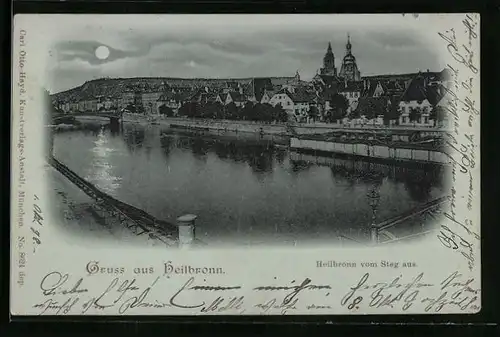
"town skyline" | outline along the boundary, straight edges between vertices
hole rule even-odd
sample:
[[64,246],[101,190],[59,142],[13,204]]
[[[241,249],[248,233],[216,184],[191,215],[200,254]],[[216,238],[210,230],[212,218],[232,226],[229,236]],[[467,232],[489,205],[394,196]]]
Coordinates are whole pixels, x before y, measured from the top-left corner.
[[[73,87],[56,92],[49,92],[51,95],[58,94],[75,89],[87,83],[95,81],[108,80],[117,80],[128,79],[132,80],[137,79],[159,79],[182,80],[214,80],[227,81],[236,80],[234,81],[243,80],[259,79],[270,78],[292,78],[295,76],[290,75],[286,76],[261,76],[239,77],[180,77],[158,76],[143,76],[121,77],[108,77],[94,78],[81,83]],[[382,74],[376,74],[362,75],[362,79],[365,78],[375,77],[394,76],[394,77],[407,75],[410,74],[416,74],[419,72],[425,72],[438,73],[447,68],[445,67],[439,69],[418,69],[417,71],[409,72],[388,73]],[[305,79],[301,78],[308,82],[313,81],[313,78],[309,78]]]
[[[49,67],[50,78],[46,86],[52,94],[71,89],[91,80],[106,78],[146,78],[157,77],[191,79],[226,79],[272,77],[292,77],[298,71],[303,80],[311,80],[322,65],[322,60],[330,41],[335,57],[335,66],[339,69],[346,52],[347,34],[351,36],[352,52],[356,59],[362,77],[378,75],[414,73],[428,70],[441,71],[444,67],[437,53],[421,35],[409,28],[396,30],[383,28],[375,25],[371,30],[361,25],[346,24],[334,26],[320,22],[298,27],[292,20],[278,25],[246,26],[218,25],[170,27],[163,25],[157,27],[102,30],[90,24],[87,32],[76,32],[70,37],[62,38],[52,45]],[[94,51],[100,46],[107,46],[110,52],[105,60],[97,59]]]

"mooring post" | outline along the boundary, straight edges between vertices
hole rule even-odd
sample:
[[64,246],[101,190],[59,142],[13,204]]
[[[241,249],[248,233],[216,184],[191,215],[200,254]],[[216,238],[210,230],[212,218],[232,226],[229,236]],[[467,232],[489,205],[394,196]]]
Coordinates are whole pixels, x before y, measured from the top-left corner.
[[178,233],[179,239],[179,248],[188,248],[193,245],[195,238],[195,221],[198,216],[191,214],[187,214],[177,218]]

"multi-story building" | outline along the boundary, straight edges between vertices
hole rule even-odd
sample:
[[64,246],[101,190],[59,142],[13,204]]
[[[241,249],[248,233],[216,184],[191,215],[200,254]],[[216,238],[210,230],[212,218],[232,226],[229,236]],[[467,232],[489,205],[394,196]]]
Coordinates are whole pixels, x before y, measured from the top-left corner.
[[78,112],[79,110],[79,102],[77,100],[73,99],[69,102],[70,108],[69,112]]
[[130,105],[133,105],[135,102],[135,96],[136,96],[134,91],[130,89],[128,89],[122,93],[121,98],[119,102],[119,108],[121,109],[125,108]]
[[97,110],[99,111],[104,109],[105,110],[109,110],[117,107],[117,100],[112,98],[112,97],[99,96],[98,99],[97,106]]
[[94,97],[90,96],[87,97],[83,99],[83,110],[81,111],[88,112],[93,112],[97,111],[97,109],[98,99]]
[[305,88],[296,88],[292,93],[288,88],[284,88],[274,94],[268,103],[274,106],[280,104],[283,109],[290,115],[295,116],[297,120],[302,120],[307,117],[310,107],[310,103],[313,99],[312,95],[305,90]]
[[155,91],[151,90],[151,91],[142,92],[142,96],[141,101],[142,101],[142,105],[146,114],[156,114],[157,112],[156,107],[157,109],[157,102],[160,97],[163,93],[160,91]]
[[362,82],[348,82],[345,78],[344,80],[344,85],[338,89],[338,93],[343,96],[345,97],[348,102],[348,106],[347,111],[348,113],[355,110],[357,106],[359,98],[361,97],[362,86]]
[[77,110],[79,112],[84,112],[85,110],[85,102],[86,102],[82,97],[79,101],[78,99],[78,103]]
[[265,104],[270,103],[271,98],[275,95],[276,91],[274,90],[268,90],[266,89],[263,94],[261,98],[260,103]]
[[63,108],[62,108],[65,113],[69,113],[70,111],[70,106],[71,108],[69,100],[65,100],[67,101],[63,104]]
[[357,106],[355,110],[360,118],[366,121],[367,119],[373,122],[382,120],[387,113],[390,106],[390,102],[389,98],[385,97],[361,97],[358,101]]
[[[400,115],[399,122],[400,125],[404,125],[429,124],[429,116],[433,106],[429,98],[428,83],[426,77],[419,74],[412,81],[403,94],[399,102]],[[415,112],[415,117],[411,115]]]
[[237,107],[241,107],[245,105],[246,100],[245,96],[241,93],[236,91],[231,91],[233,92],[228,92],[225,99],[224,104],[227,105],[231,103],[234,103]]
[[132,104],[138,109],[144,110],[142,99],[142,92],[139,90],[135,90],[134,93],[133,103]]
[[156,103],[157,113],[161,113],[161,110],[163,106],[172,109],[172,110],[176,115],[178,113],[178,109],[181,107],[183,102],[180,95],[170,92],[166,92],[160,96]]
[[214,97],[214,101],[222,105],[224,105],[226,96],[221,93],[216,93]]

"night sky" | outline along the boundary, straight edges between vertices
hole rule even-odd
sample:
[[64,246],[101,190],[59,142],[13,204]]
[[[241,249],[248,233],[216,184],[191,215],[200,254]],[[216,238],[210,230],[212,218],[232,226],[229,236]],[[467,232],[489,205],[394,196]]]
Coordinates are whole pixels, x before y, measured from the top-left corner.
[[[105,77],[136,77],[140,76],[169,77],[183,77],[226,78],[272,76],[293,76],[297,70],[305,80],[311,79],[322,64],[322,59],[329,41],[331,41],[338,71],[344,55],[348,32],[351,37],[352,49],[362,76],[366,75],[415,72],[419,70],[441,71],[444,66],[424,35],[407,23],[410,19],[396,14],[392,16],[354,15],[324,15],[304,16],[292,15],[248,17],[239,15],[225,16],[152,16],[112,16],[83,15],[64,18],[68,23],[60,22],[60,27],[72,26],[60,32],[51,48],[48,69],[50,76],[48,86],[52,93],[78,86],[88,80]],[[101,60],[96,57],[95,50],[102,45],[109,47],[110,53],[107,59]]]

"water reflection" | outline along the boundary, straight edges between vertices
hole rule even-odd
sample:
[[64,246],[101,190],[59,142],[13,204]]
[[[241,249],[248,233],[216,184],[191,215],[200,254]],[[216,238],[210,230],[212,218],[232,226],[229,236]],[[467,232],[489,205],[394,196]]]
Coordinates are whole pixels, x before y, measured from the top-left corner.
[[160,143],[162,150],[162,152],[165,157],[167,160],[170,154],[170,153],[173,148],[177,147],[178,142],[179,138],[174,135],[169,135],[162,131],[160,134]]
[[211,135],[207,136],[202,134],[182,133],[183,137],[179,138],[179,134],[173,133],[170,131],[162,131],[160,135],[163,152],[167,157],[173,147],[188,150],[200,160],[206,160],[207,154],[214,153],[220,160],[230,160],[234,162],[239,162],[246,163],[252,170],[256,174],[272,172],[274,163],[282,164],[286,156],[286,151],[282,149],[278,149],[274,147],[274,143],[268,140],[260,139],[253,139],[215,138]]
[[93,154],[93,160],[86,173],[85,179],[100,186],[105,193],[112,194],[119,187],[121,178],[114,175],[113,172],[112,160],[110,160],[110,156],[112,156],[115,149],[108,144],[108,138],[105,132],[105,128],[101,128],[97,135],[97,138],[94,143],[94,146],[91,150]]
[[445,174],[445,168],[439,165],[429,164],[411,164],[374,162],[360,159],[348,159],[341,157],[326,157],[316,156],[292,152],[290,155],[294,164],[306,168],[312,165],[321,165],[330,167],[332,175],[335,179],[339,178],[344,179],[352,186],[360,183],[381,185],[384,177],[395,183],[402,183],[412,199],[421,202],[428,200],[432,193],[433,188],[443,188],[443,178]]
[[291,160],[290,164],[291,166],[291,171],[294,173],[298,173],[306,170],[313,166],[313,164],[307,161],[303,161]]
[[189,133],[158,126],[124,125],[122,131],[99,127],[57,134],[54,149],[56,157],[80,174],[94,176],[93,181],[119,199],[142,209],[163,220],[173,222],[180,214],[193,213],[199,216],[200,240],[211,241],[287,242],[307,238],[328,239],[340,233],[364,233],[371,220],[371,210],[365,195],[376,185],[381,195],[378,217],[383,220],[443,195],[443,169],[433,166],[397,165],[387,162],[375,162],[339,157],[323,157],[291,152],[282,146],[287,140],[277,137],[262,137],[251,134],[231,134],[215,135],[208,132]]
[[128,128],[124,130],[123,134],[123,138],[124,140],[127,145],[128,150],[132,153],[141,148],[144,141],[145,136],[145,132],[144,129],[134,128]]

